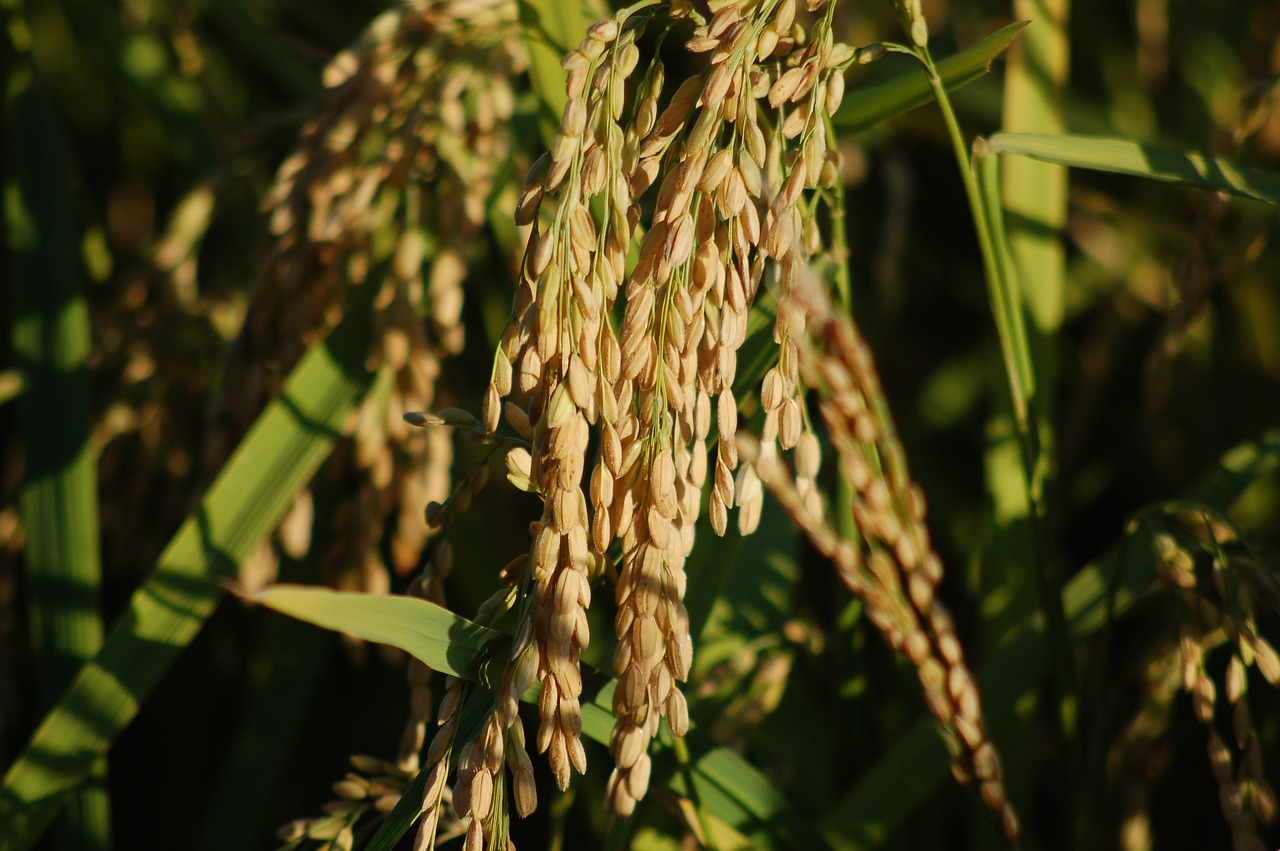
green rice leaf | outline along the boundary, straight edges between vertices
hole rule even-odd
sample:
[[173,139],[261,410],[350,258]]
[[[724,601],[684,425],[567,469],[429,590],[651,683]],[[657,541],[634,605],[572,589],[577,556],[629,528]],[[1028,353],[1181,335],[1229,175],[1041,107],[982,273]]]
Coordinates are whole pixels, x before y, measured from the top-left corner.
[[367,641],[393,646],[408,652],[432,669],[450,675],[480,682],[486,661],[494,657],[495,645],[508,643],[510,638],[494,630],[476,624],[436,604],[417,598],[398,595],[376,595],[340,592],[324,587],[281,585],[269,587],[247,599],[309,623]]
[[539,120],[544,142],[548,147],[552,145],[560,119],[567,101],[565,86],[565,73],[561,67],[561,59],[577,45],[585,35],[590,22],[582,4],[576,0],[519,0],[519,11],[523,34],[530,54],[530,75],[534,90],[540,101]]
[[[835,129],[842,133],[858,133],[905,112],[934,102],[927,78],[918,66],[905,68],[903,72],[884,82],[862,86],[850,86],[839,109],[832,119]],[[985,75],[993,62],[1027,26],[1027,22],[1017,22],[1006,26],[959,53],[937,63],[939,74],[946,89],[957,89]]]
[[[826,844],[816,830],[812,820],[802,817],[767,778],[735,752],[723,747],[713,746],[705,737],[691,736],[689,740],[690,750],[695,753],[692,771],[696,799],[707,812],[749,839],[752,847],[761,849],[824,848]],[[677,794],[688,797],[689,792],[680,773],[672,771],[670,786]],[[669,760],[661,759],[656,763],[660,767]]]
[[[34,86],[17,98],[10,152],[10,182],[6,190],[6,221],[10,224],[15,302],[13,347],[25,388],[19,407],[24,466],[20,502],[24,533],[24,563],[29,592],[32,641],[40,656],[41,705],[51,706],[83,663],[100,649],[103,633],[99,594],[101,575],[96,458],[90,444],[90,391],[88,361],[91,347],[89,312],[76,265],[76,232],[67,164],[50,95]],[[92,779],[71,802],[60,830],[60,846],[87,849],[110,847],[110,807],[106,791],[106,761],[95,766]]]
[[[999,199],[987,196],[992,224],[1004,232],[995,247],[1007,265],[1006,296],[1020,321],[1034,388],[1054,388],[1058,341],[1065,303],[1066,269],[1063,234],[1067,211],[1067,170],[1058,166],[1013,157],[997,160],[987,177],[998,176]],[[1044,570],[1037,557],[1032,513],[1037,489],[1043,489],[1052,471],[1055,441],[1053,392],[1036,392],[1030,401],[1038,431],[1035,441],[1034,482],[1028,478],[1011,401],[1002,387],[992,387],[993,409],[986,428],[985,477],[991,506],[990,535],[981,557],[987,647],[999,644],[1035,612],[1040,602],[1035,571]],[[1008,53],[1004,82],[1003,127],[1010,131],[1063,132],[1062,106],[1069,60],[1068,0],[1015,0],[1014,15],[1036,21]],[[1006,789],[1015,808],[1025,813],[1030,803],[1038,700],[1025,700],[1000,728],[1000,745]],[[988,702],[1017,701],[1019,694],[992,694]],[[975,159],[981,181],[982,158]]]
[[267,407],[216,480],[196,513],[189,517],[159,559],[155,573],[135,593],[126,612],[111,631],[98,655],[80,670],[68,691],[43,721],[25,752],[10,766],[0,789],[0,850],[30,848],[68,796],[134,717],[163,673],[200,630],[222,596],[220,585],[278,524],[292,501],[328,454],[344,422],[356,408],[372,380],[365,366],[369,337],[367,309],[352,309],[326,340],[313,346],[287,379],[282,394]]
[[1275,205],[1280,203],[1280,173],[1235,164],[1225,159],[1145,145],[1127,139],[1055,134],[997,133],[987,141],[991,153],[1018,155],[1065,166],[1140,177],[1221,191]]

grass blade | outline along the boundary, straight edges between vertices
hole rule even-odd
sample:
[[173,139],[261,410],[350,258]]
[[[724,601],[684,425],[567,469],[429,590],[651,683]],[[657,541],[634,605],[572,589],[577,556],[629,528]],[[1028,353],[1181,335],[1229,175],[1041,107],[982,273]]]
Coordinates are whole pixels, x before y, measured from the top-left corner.
[[[90,408],[88,362],[91,345],[88,306],[80,285],[68,171],[50,96],[33,86],[17,98],[11,152],[11,177],[6,202],[13,258],[16,303],[13,345],[24,387],[19,408],[24,467],[20,501],[25,535],[24,556],[33,644],[40,656],[42,706],[51,706],[83,663],[97,652],[104,638],[99,597],[101,574],[96,459],[90,445]],[[91,781],[73,798],[60,829],[61,846],[98,850],[110,846],[110,807],[106,789],[106,763],[95,764]]]
[[[808,819],[800,815],[764,775],[735,752],[719,746],[692,728],[685,741],[694,756],[692,770],[698,799],[706,811],[751,840],[751,847],[760,849],[823,848],[826,844]],[[594,696],[582,706],[583,732],[594,740],[607,745],[614,725],[612,710],[615,681],[598,674],[589,677],[583,693]],[[669,750],[655,752],[655,777],[669,777],[671,789],[682,796],[689,796]]]
[[1017,155],[1070,167],[1141,177],[1160,181],[1213,189],[1275,205],[1280,204],[1280,173],[1235,164],[1225,159],[1146,145],[1124,139],[1075,135],[1012,133],[999,133],[987,140],[991,153]]
[[[1008,225],[1008,247],[1018,279],[1028,281],[1034,269],[1036,286],[1023,288],[1022,300],[1034,332],[1031,340],[1042,387],[1050,386],[1051,358],[1037,351],[1061,325],[1064,308],[1066,268],[1062,236],[1067,218],[1067,172],[1063,167],[1022,158],[1010,158],[1002,163],[1002,197]],[[1016,0],[1015,13],[1036,22],[1010,51],[1006,72],[1003,129],[1015,133],[1061,134],[1065,129],[1062,102],[1065,92],[1069,58],[1067,23],[1069,0]],[[1042,422],[1049,421],[1048,399],[1040,398]]]
[[530,55],[530,75],[534,90],[540,100],[539,121],[544,143],[551,148],[567,99],[565,88],[565,74],[561,66],[561,59],[577,45],[585,35],[589,22],[581,4],[575,0],[519,0],[519,12],[524,38]]
[[[914,61],[902,73],[884,82],[850,88],[833,120],[834,128],[841,133],[859,133],[898,115],[933,102],[933,96],[928,82]],[[985,75],[996,57],[1005,51],[1027,26],[1027,22],[1017,22],[1006,26],[966,49],[937,63],[939,76],[946,90],[957,89]]]
[[65,800],[124,727],[130,723],[162,674],[201,628],[221,597],[220,581],[228,577],[280,521],[291,502],[326,457],[340,429],[367,390],[372,378],[365,366],[369,336],[367,309],[353,308],[326,340],[313,346],[287,379],[281,395],[269,405],[218,477],[196,513],[189,517],[160,557],[156,571],[133,596],[128,611],[114,627],[98,655],[80,670],[70,689],[37,730],[29,747],[8,770],[0,794],[0,849],[26,849],[37,839]]
[[[486,684],[490,663],[500,669],[505,661],[507,636],[475,624],[436,605],[417,598],[332,591],[326,588],[280,585],[256,594],[250,599],[303,620],[368,641],[389,644],[406,651],[436,670]],[[700,800],[710,813],[748,837],[760,848],[821,847],[822,842],[808,822],[797,814],[766,778],[736,754],[692,733],[688,744],[695,753],[694,778]],[[606,746],[615,723],[611,710],[614,682],[599,675],[587,675],[582,708],[583,733]],[[685,792],[677,772],[671,771],[673,790]],[[397,827],[409,828],[402,818],[397,819]],[[524,699],[536,700],[536,691],[532,690]],[[403,799],[412,799],[411,791]]]
[[[820,848],[828,847],[809,819],[800,816],[766,777],[734,751],[716,746],[704,737],[691,734],[688,738],[689,749],[697,754],[691,766],[696,795],[690,796],[681,773],[666,769],[672,779],[670,786],[678,795],[695,798],[707,812],[750,840],[750,847],[763,849]],[[655,767],[662,768],[672,760],[663,752]]]
[[[1055,451],[1053,393],[1040,392],[1031,399],[1038,428],[1033,467],[1040,482],[1028,482],[1020,450],[1014,413],[1005,387],[992,386],[994,410],[988,422],[984,462],[986,486],[991,502],[991,537],[981,556],[984,627],[988,648],[999,646],[1034,613],[1039,603],[1033,509],[1036,498],[1031,491],[1048,492]],[[989,207],[1002,203],[1006,230],[1001,242],[1012,281],[1035,281],[1035,287],[1020,286],[1010,296],[1023,326],[1036,388],[1055,387],[1055,334],[1062,322],[1066,276],[1063,236],[1067,209],[1067,169],[1018,157],[1000,160],[1000,199],[988,199]],[[1003,104],[1003,127],[1010,131],[1061,132],[1064,128],[1061,105],[1068,67],[1067,0],[1015,0],[1015,15],[1035,22],[1008,53]],[[1018,812],[1030,813],[1035,702],[1031,699],[994,730],[1001,751],[1007,790]],[[1017,694],[1000,695],[1014,705]]]
[[396,595],[384,596],[335,591],[327,587],[278,584],[251,596],[249,600],[323,628],[340,632],[362,640],[394,646],[407,652],[438,672],[479,682],[486,660],[494,655],[495,645],[510,640],[501,633],[474,623],[436,604],[418,598]]
[[[937,737],[932,719],[924,718],[917,722],[870,772],[823,816],[820,827],[833,848],[864,851],[883,842],[948,775],[947,755]],[[1037,635],[1041,625],[1030,621],[989,656],[979,676],[981,691],[987,698],[989,728],[1000,730],[1004,713],[1011,713],[1014,705],[1004,695],[1034,691],[1044,669],[1043,639]],[[1227,451],[1215,468],[1180,499],[1225,512],[1250,485],[1280,470],[1280,431],[1272,431]],[[1100,559],[1085,568],[1064,587],[1063,600],[1073,641],[1081,642],[1105,625],[1110,580],[1121,567],[1122,542]],[[1122,613],[1152,581],[1154,572],[1150,561],[1124,564],[1115,599],[1115,612]]]

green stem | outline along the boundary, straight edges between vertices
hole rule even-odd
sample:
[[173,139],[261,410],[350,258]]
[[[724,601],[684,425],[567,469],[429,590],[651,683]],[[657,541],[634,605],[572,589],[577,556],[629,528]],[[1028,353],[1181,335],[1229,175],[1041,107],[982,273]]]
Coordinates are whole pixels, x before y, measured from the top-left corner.
[[[952,106],[927,47],[919,47],[911,51],[923,65],[946,127],[971,209],[1007,373],[1026,478],[1030,533],[1036,568],[1034,572],[1045,616],[1055,706],[1057,710],[1058,736],[1069,779],[1065,825],[1074,825],[1075,797],[1078,791],[1078,760],[1074,752],[1077,704],[1076,676],[1061,595],[1061,578],[1046,537],[1045,483],[1049,474],[1038,450],[1039,425],[1034,404],[1035,381],[1021,308],[1013,294],[1012,274],[999,249],[993,212],[988,210],[968,148]],[[989,176],[993,183],[997,177],[992,161]],[[990,196],[998,205],[998,192]]]
[[[844,313],[850,313],[852,308],[851,283],[849,268],[849,251],[847,243],[845,193],[843,180],[837,180],[830,192],[829,214],[831,219],[830,254],[836,265],[834,279],[838,304]],[[838,144],[838,137],[829,120],[824,123],[828,149],[835,150]]]
[[[1136,533],[1134,528],[1123,535],[1113,569],[1108,579],[1105,600],[1105,614],[1097,655],[1096,669],[1088,683],[1089,717],[1091,722],[1084,735],[1084,762],[1082,778],[1093,789],[1101,790],[1106,788],[1105,756],[1107,743],[1104,716],[1107,705],[1107,683],[1109,679],[1111,654],[1113,646],[1116,606],[1131,543]],[[1086,844],[1095,840],[1096,804],[1100,797],[1080,794],[1077,811],[1075,848],[1081,850],[1095,846]]]
[[[830,255],[835,262],[834,281],[838,306],[843,313],[852,316],[851,278],[849,268],[849,253],[846,231],[846,210],[843,180],[838,180],[831,190],[829,207],[831,220]],[[853,501],[853,489],[844,475],[840,473],[837,477],[837,506],[836,516],[839,533],[844,540],[853,541],[857,533],[854,522]],[[834,150],[838,143],[837,135],[829,120],[825,126],[828,148]]]
[[551,804],[550,817],[548,851],[563,851],[565,843],[567,830],[567,818],[577,795],[573,786],[556,796]]
[[715,851],[715,845],[697,791],[690,753],[685,740],[681,737],[671,736],[671,745],[680,771],[688,790],[688,796],[698,820],[699,826],[706,848]]

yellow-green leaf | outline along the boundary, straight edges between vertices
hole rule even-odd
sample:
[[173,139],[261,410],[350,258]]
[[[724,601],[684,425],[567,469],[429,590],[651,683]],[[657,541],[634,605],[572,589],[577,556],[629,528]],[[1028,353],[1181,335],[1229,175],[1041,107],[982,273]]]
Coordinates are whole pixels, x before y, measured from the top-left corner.
[[999,133],[986,140],[990,153],[1020,155],[1042,161],[1077,168],[1142,177],[1155,180],[1213,189],[1273,204],[1280,204],[1280,173],[1239,165],[1222,158],[1208,157],[1196,153],[1156,147],[1125,139],[1076,135]]
[[[933,96],[924,72],[918,67],[909,67],[888,81],[862,86],[850,85],[839,109],[833,118],[833,125],[840,133],[855,133],[864,131],[892,117],[932,102]],[[959,88],[985,75],[993,62],[1027,26],[1027,22],[1018,22],[1006,26],[959,53],[937,63],[938,72],[945,88],[951,90]]]

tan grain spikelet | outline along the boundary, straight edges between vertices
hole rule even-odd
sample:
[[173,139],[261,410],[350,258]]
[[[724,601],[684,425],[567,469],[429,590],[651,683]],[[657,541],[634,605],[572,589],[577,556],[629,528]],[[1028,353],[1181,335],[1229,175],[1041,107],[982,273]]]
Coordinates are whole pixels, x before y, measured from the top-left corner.
[[646,152],[646,150],[660,140],[669,140],[683,125],[698,98],[704,82],[696,76],[684,81],[676,92],[665,110],[661,114],[641,153],[641,157],[650,156],[662,147]]
[[686,213],[677,220],[669,231],[664,249],[664,262],[672,266],[677,266],[684,263],[688,258],[692,250],[694,238],[694,226],[692,217]]
[[1256,637],[1252,645],[1254,656],[1254,661],[1259,670],[1270,685],[1275,686],[1280,685],[1280,658],[1271,644],[1261,637]]
[[837,69],[828,78],[825,100],[826,111],[830,115],[834,115],[838,110],[843,100],[845,88],[845,79],[842,72]]
[[803,103],[789,111],[782,124],[781,131],[784,137],[788,139],[793,139],[798,136],[805,127],[809,118],[809,107],[807,103]]
[[804,69],[798,67],[787,70],[770,89],[767,98],[770,106],[776,109],[784,103],[791,101],[793,96],[799,88],[803,79]]
[[703,193],[710,194],[716,190],[727,175],[732,165],[732,158],[730,150],[723,149],[716,152],[710,159],[702,174],[699,188]]

